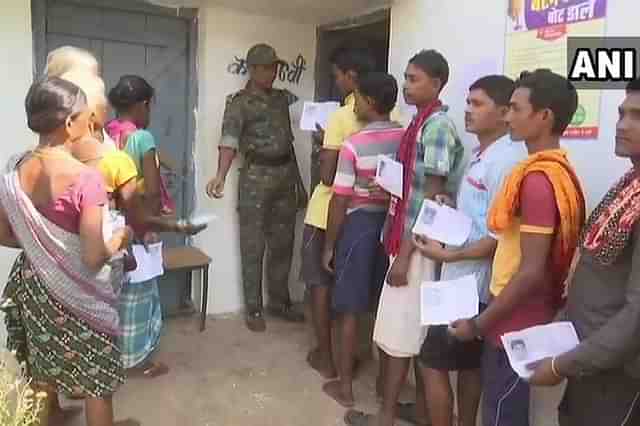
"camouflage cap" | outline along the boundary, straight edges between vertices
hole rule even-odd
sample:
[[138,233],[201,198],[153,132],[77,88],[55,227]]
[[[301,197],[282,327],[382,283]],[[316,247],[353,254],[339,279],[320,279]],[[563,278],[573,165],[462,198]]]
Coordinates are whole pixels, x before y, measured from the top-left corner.
[[274,48],[266,44],[257,44],[251,48],[247,54],[246,62],[248,66],[261,65],[269,65],[277,63],[283,63],[285,62],[278,57]]

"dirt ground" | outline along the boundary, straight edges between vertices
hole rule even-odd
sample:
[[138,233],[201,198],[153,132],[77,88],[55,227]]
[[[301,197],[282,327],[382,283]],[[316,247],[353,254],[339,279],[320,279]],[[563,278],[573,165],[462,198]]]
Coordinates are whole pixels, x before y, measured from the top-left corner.
[[[132,378],[117,393],[114,402],[117,420],[129,418],[137,419],[144,426],[342,426],[344,409],[323,394],[321,387],[324,380],[306,365],[305,357],[311,341],[308,325],[291,324],[268,318],[267,333],[255,334],[248,332],[241,317],[208,319],[206,332],[198,332],[196,318],[180,318],[167,321],[158,358],[171,367],[171,372],[166,376],[154,379]],[[376,409],[375,394],[376,363],[371,361],[366,363],[355,385],[357,408],[372,412]],[[553,409],[560,390],[545,393],[544,398],[534,398],[535,412],[533,425],[538,426],[552,426],[556,424]],[[86,424],[83,416],[76,418],[71,426],[80,426]],[[408,387],[405,392],[407,399],[411,397],[412,390]]]

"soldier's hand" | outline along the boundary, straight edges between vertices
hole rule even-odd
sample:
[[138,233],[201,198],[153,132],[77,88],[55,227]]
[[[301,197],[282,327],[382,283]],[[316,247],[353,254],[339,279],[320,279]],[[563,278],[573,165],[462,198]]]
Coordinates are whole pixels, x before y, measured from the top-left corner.
[[221,199],[224,195],[225,180],[217,176],[212,179],[208,182],[206,189],[207,195],[211,198]]

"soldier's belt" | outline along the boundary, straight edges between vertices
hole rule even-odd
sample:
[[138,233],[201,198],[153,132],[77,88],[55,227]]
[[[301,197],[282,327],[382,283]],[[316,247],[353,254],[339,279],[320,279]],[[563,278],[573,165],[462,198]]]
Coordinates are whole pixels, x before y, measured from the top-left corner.
[[254,155],[249,157],[249,163],[262,166],[269,166],[276,167],[285,165],[290,163],[293,159],[291,154],[285,154],[287,155],[276,157],[263,157]]

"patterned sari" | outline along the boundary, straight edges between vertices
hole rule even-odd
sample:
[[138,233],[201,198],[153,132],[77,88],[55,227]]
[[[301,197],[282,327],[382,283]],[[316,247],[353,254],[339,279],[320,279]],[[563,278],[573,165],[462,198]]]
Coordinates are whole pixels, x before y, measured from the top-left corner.
[[81,394],[99,399],[110,395],[125,381],[119,350],[115,343],[120,330],[117,308],[118,295],[123,276],[123,268],[120,259],[109,262],[97,272],[88,269],[82,262],[80,239],[78,235],[68,232],[49,221],[38,212],[20,186],[16,170],[17,160],[0,180],[0,201],[11,223],[12,230],[24,251],[14,263],[0,306],[7,314],[5,318],[9,334],[7,346],[16,351],[21,361],[26,361],[29,373],[37,383],[52,385],[63,394]]

